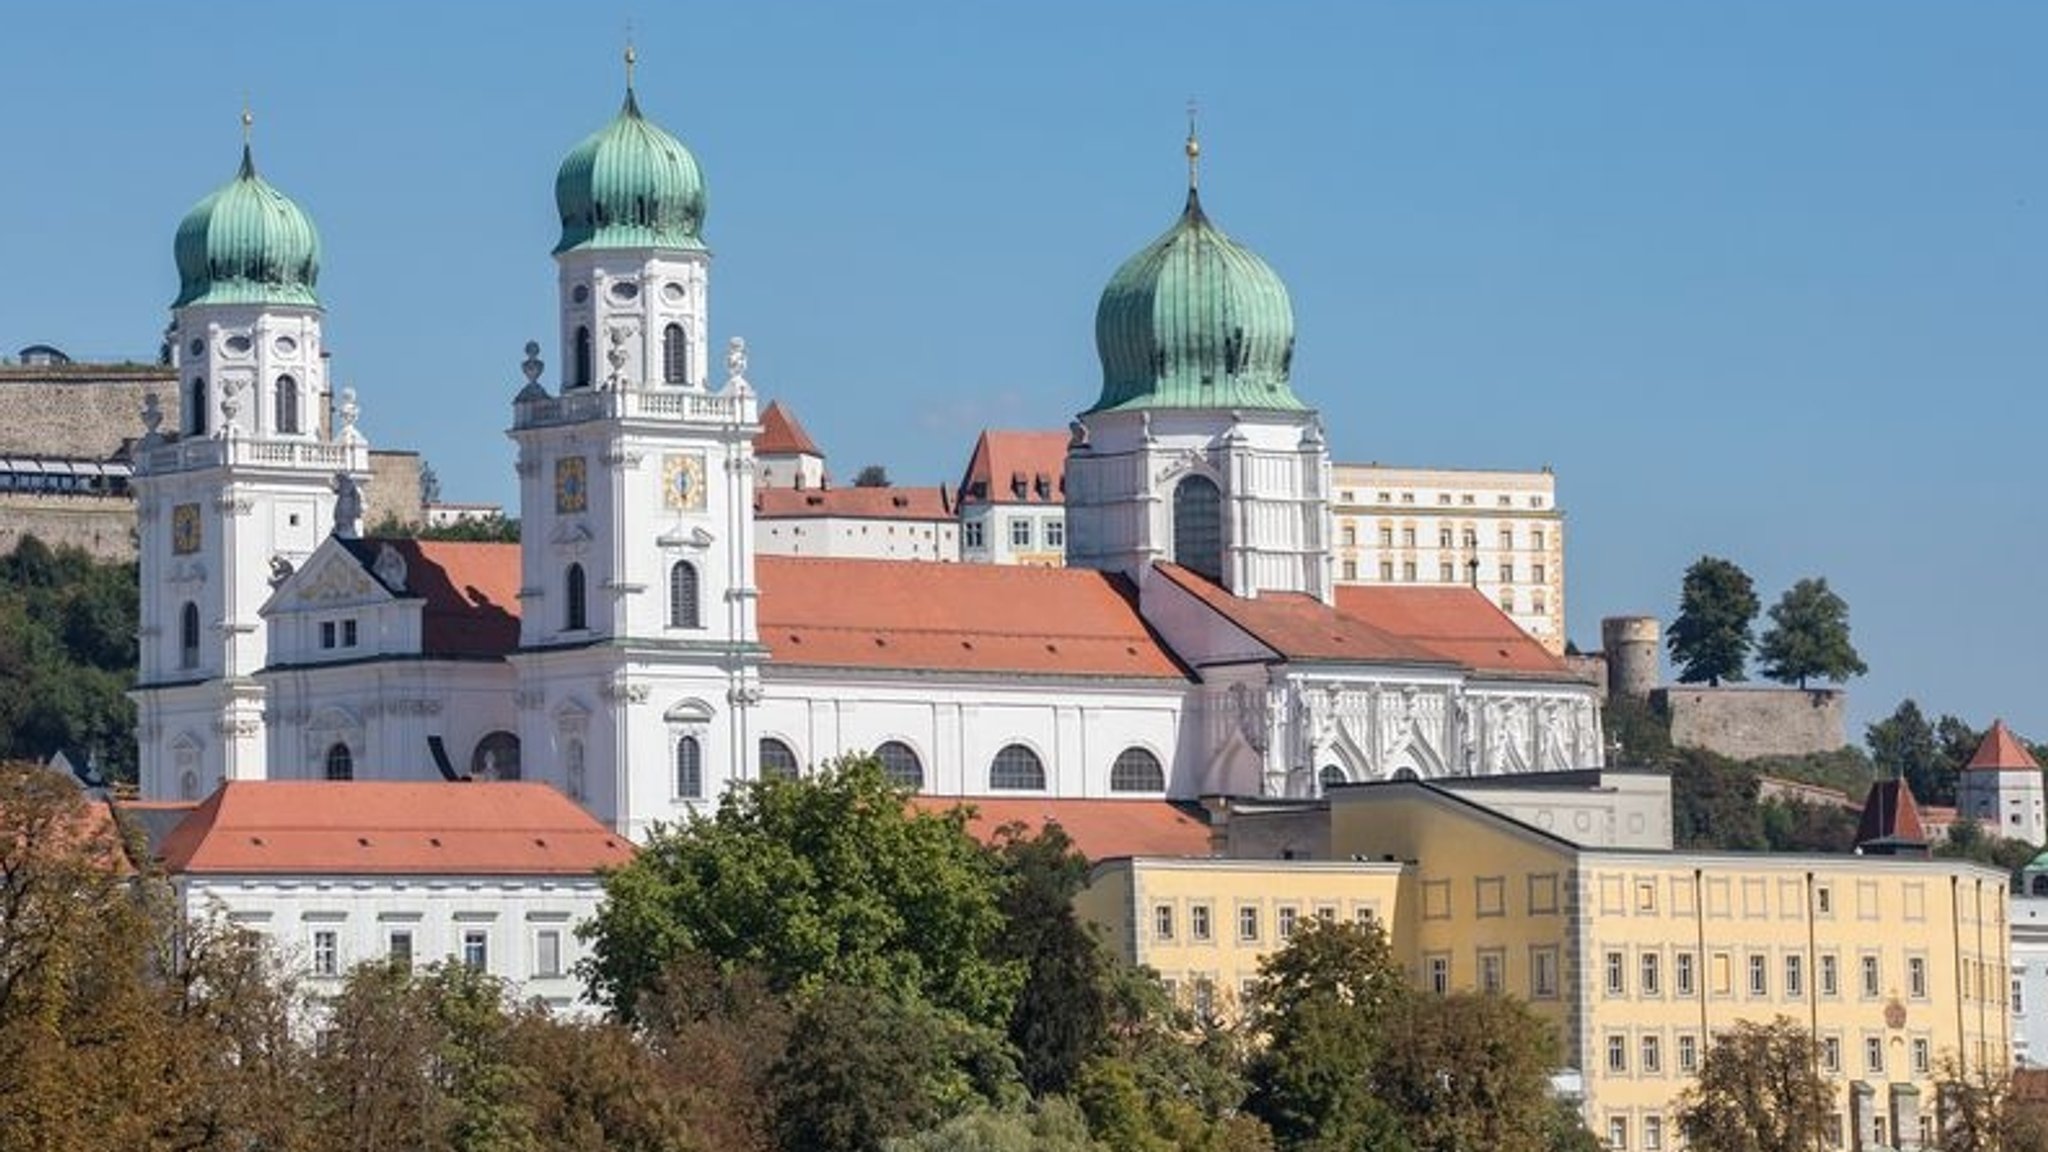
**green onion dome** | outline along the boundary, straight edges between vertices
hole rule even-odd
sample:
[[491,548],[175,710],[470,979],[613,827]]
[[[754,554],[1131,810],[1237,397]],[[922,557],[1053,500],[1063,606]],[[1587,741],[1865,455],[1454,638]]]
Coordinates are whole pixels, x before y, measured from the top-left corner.
[[269,304],[319,308],[315,291],[321,255],[320,239],[310,219],[297,204],[257,175],[249,147],[245,142],[240,169],[234,179],[199,202],[180,223],[174,249],[181,287],[173,307],[201,304]]
[[1292,306],[1284,283],[1259,256],[1230,238],[1207,218],[1191,185],[1184,212],[1171,229],[1118,268],[1101,295],[1096,314],[1096,343],[1103,370],[1103,389],[1091,412],[1160,408],[1307,409],[1289,387],[1294,335]]
[[563,230],[555,254],[580,249],[653,248],[703,250],[700,232],[706,209],[706,189],[699,166],[689,151],[673,136],[642,116],[630,84],[623,107],[616,118],[576,146],[560,164],[554,189]]

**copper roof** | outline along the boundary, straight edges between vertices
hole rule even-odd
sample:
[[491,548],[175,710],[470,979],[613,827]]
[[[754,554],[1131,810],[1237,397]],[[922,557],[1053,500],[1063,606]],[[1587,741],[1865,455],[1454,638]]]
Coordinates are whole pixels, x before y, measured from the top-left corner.
[[972,810],[968,831],[984,842],[992,841],[997,831],[1008,824],[1023,824],[1031,833],[1048,824],[1058,825],[1090,861],[1129,856],[1212,856],[1210,829],[1204,821],[1168,801],[1153,799],[1104,799],[978,798],[968,801],[921,795],[912,801],[917,808],[941,813],[960,806]]
[[754,501],[756,518],[763,520],[837,517],[861,519],[928,521],[952,521],[955,515],[944,487],[854,487],[824,489],[756,488]]
[[1038,430],[986,430],[980,435],[960,484],[961,504],[1063,504],[1065,463],[1069,437],[1065,432]]
[[770,403],[761,414],[761,431],[754,439],[754,452],[758,456],[811,455],[822,459],[824,455],[799,422],[778,400]]
[[756,560],[759,636],[778,664],[832,667],[1186,680],[1187,674],[1139,615],[1134,588],[1120,576],[1080,569],[763,556]]
[[2040,765],[2004,723],[2002,719],[1996,719],[1965,766],[1965,770],[2009,770],[2040,771]]
[[235,781],[223,784],[170,833],[159,850],[166,870],[175,874],[587,875],[629,860],[631,846],[553,788],[537,783]]

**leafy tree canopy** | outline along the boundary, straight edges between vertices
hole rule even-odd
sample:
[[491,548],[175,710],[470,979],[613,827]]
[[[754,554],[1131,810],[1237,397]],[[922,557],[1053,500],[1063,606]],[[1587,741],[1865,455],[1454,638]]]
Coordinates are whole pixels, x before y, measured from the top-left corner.
[[1688,568],[1684,577],[1679,611],[1666,642],[1679,669],[1678,679],[1682,683],[1706,682],[1716,687],[1724,680],[1738,682],[1745,679],[1745,666],[1752,643],[1752,625],[1760,607],[1751,579],[1740,567],[1725,559],[1704,556]]
[[1794,684],[1803,689],[1812,676],[1840,683],[1869,671],[1851,643],[1847,604],[1829,588],[1824,577],[1797,581],[1768,612],[1773,625],[1763,633],[1757,652],[1766,676],[1781,683]]
[[1835,1092],[1819,1072],[1814,1038],[1790,1018],[1781,1016],[1767,1025],[1745,1020],[1718,1034],[1703,1056],[1698,1077],[1681,1097],[1677,1120],[1688,1146],[1698,1152],[1803,1152],[1821,1146],[1831,1121]]
[[1981,741],[1982,733],[1956,717],[1945,714],[1931,724],[1912,698],[1902,701],[1891,715],[1868,726],[1865,739],[1875,771],[1884,777],[1903,776],[1920,803],[1947,806],[1954,805],[1960,771]]
[[861,467],[853,481],[854,487],[889,487],[892,483],[884,466],[877,464],[871,464]]
[[135,712],[125,692],[133,685],[138,658],[139,590],[136,564],[98,561],[78,548],[52,549],[31,535],[22,537],[11,554],[0,558],[0,679],[13,687],[0,695],[0,757],[45,761],[60,749],[80,752],[111,780],[133,781],[136,771]]

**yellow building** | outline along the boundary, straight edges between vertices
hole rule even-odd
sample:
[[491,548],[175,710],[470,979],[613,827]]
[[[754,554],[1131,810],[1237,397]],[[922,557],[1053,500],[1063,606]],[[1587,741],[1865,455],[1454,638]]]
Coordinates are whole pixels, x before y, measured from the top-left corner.
[[[1332,788],[1326,803],[1231,813],[1221,831],[1233,856],[1313,855],[1316,859],[1110,860],[1098,865],[1081,911],[1111,931],[1129,957],[1171,978],[1233,989],[1256,975],[1257,958],[1282,942],[1281,915],[1379,916],[1420,986],[1436,991],[1493,990],[1521,997],[1560,1027],[1567,1066],[1560,1080],[1579,1083],[1587,1123],[1614,1149],[1676,1149],[1676,1106],[1713,1034],[1738,1021],[1790,1016],[1817,1036],[1823,1073],[1837,1085],[1836,1147],[1917,1148],[1932,1139],[1935,1073],[1945,1058],[1970,1068],[2010,1066],[2005,874],[1959,861],[1870,856],[1675,852],[1669,848],[1669,794],[1653,773],[1555,773],[1503,781],[1403,781]],[[1185,935],[1194,908],[1208,908],[1210,937],[1198,944]],[[1256,937],[1234,931],[1247,908],[1261,916]]]

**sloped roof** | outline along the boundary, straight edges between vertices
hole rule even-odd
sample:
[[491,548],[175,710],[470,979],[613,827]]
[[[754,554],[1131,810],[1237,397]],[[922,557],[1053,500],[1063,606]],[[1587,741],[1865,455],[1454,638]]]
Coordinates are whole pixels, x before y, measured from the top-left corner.
[[575,804],[545,784],[522,782],[232,781],[224,784],[198,806],[164,841],[159,852],[168,872],[183,874],[587,875],[628,861],[632,847]]
[[1469,587],[1407,587],[1338,585],[1335,595],[1339,611],[1434,651],[1448,659],[1481,673],[1520,674],[1550,678],[1573,675],[1563,661],[1526,633],[1489,598]]
[[1446,664],[1456,663],[1439,652],[1301,593],[1265,593],[1253,598],[1237,597],[1210,580],[1177,564],[1161,563],[1155,566],[1161,574],[1279,655],[1290,660],[1312,660]]
[[1965,770],[2018,771],[2040,771],[2040,765],[2004,723],[2001,719],[1996,719],[1965,766]]
[[1902,779],[1873,781],[1862,810],[1855,841],[1858,847],[1876,846],[1926,848],[1928,839],[1913,793]]
[[821,489],[756,488],[754,513],[759,520],[821,518],[832,517],[862,519],[930,521],[953,521],[954,512],[948,492],[942,487],[852,487]]
[[923,811],[944,812],[963,806],[973,811],[967,830],[984,843],[992,842],[998,829],[1019,822],[1033,832],[1048,824],[1057,824],[1090,861],[1129,856],[1213,856],[1209,825],[1199,817],[1170,802],[1156,799],[1110,799],[976,798],[971,801],[919,795],[912,803]]
[[754,451],[757,456],[811,455],[822,459],[824,455],[792,413],[778,401],[773,401],[761,414],[761,431],[754,439]]
[[340,541],[373,578],[384,584],[374,565],[383,548],[389,545],[406,563],[406,575],[402,589],[383,585],[394,595],[424,599],[422,630],[423,654],[435,656],[488,656],[508,653],[518,646],[519,626],[520,546],[514,543],[437,541],[380,537]]
[[986,430],[981,433],[960,484],[961,504],[1063,504],[1064,468],[1069,437],[1066,432],[1042,430]]
[[1133,586],[1120,576],[1080,569],[764,556],[756,560],[759,636],[777,663],[812,666],[1186,680],[1187,673],[1140,617]]

